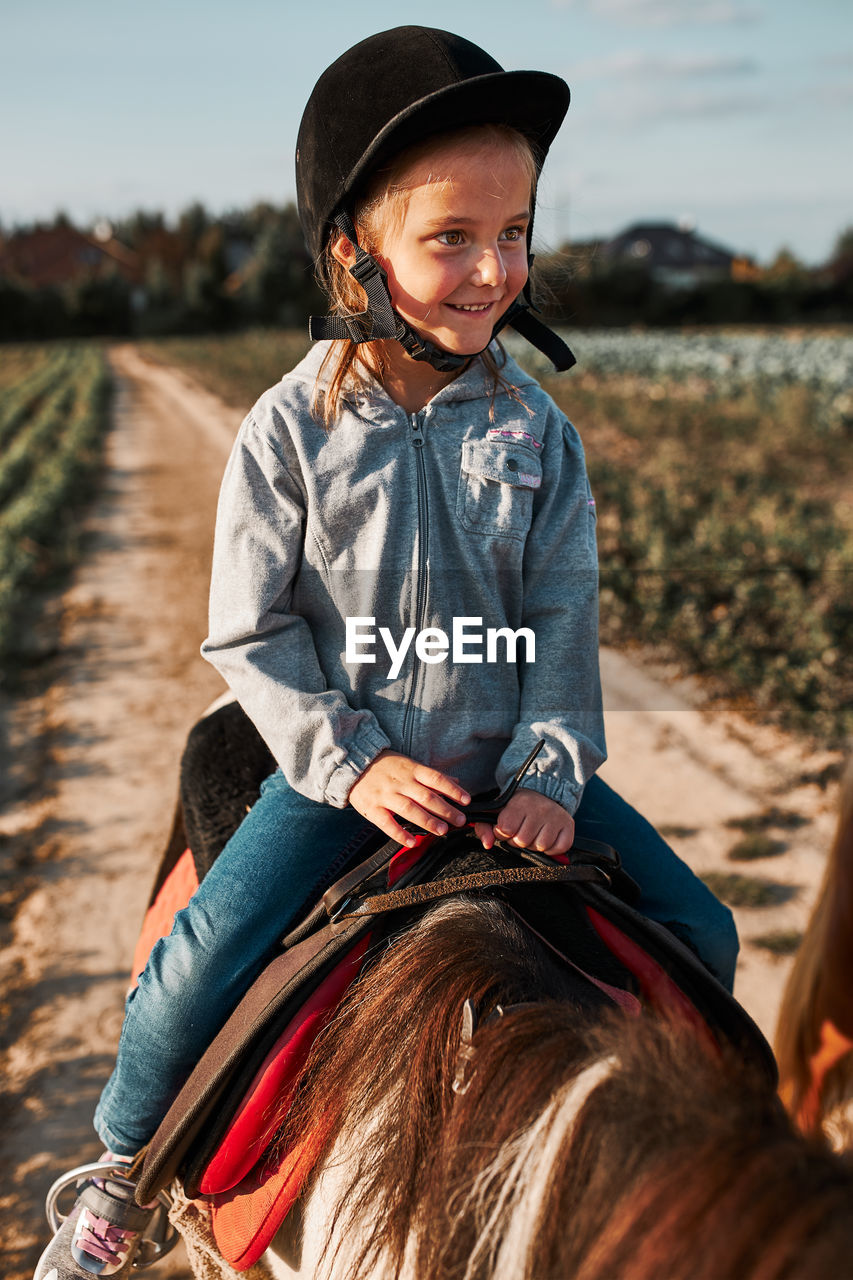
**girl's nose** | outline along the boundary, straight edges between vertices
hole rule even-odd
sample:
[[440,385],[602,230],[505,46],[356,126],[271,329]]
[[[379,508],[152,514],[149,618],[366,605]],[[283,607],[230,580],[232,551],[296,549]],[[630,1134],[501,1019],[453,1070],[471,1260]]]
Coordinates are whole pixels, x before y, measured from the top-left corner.
[[481,251],[475,268],[474,277],[477,282],[483,285],[494,286],[503,284],[507,278],[507,274],[499,248],[495,245]]

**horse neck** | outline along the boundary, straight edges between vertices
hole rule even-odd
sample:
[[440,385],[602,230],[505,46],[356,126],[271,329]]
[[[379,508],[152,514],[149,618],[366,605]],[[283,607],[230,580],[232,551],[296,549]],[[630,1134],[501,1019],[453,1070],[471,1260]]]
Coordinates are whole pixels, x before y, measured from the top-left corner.
[[785,987],[774,1042],[780,1075],[780,1091],[789,1109],[806,1131],[818,1131],[831,1101],[851,1096],[853,1073],[853,1014],[849,994],[850,975],[853,970],[853,761],[842,783],[839,819],[817,901]]

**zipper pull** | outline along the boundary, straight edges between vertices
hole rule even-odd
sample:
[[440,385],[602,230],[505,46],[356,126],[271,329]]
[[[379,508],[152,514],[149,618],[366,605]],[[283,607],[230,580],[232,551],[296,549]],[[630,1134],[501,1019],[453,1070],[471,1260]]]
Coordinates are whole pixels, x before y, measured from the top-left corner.
[[423,425],[418,414],[412,414],[411,421],[412,434],[411,438],[414,448],[423,448],[425,443],[425,438],[423,429]]

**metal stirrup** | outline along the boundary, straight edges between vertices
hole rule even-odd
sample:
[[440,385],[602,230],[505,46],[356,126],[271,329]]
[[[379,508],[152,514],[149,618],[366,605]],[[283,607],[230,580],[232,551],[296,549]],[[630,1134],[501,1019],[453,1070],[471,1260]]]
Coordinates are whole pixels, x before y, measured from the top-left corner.
[[[69,1186],[79,1193],[82,1189],[78,1183],[99,1177],[107,1179],[129,1181],[127,1177],[129,1166],[123,1162],[99,1161],[74,1168],[57,1178],[48,1190],[45,1203],[45,1212],[49,1226],[55,1234],[69,1215],[61,1212],[58,1204],[60,1196]],[[133,1270],[147,1269],[171,1251],[179,1243],[180,1235],[175,1226],[166,1219],[165,1227],[153,1217],[151,1225],[159,1230],[156,1236],[142,1232],[140,1244],[132,1265]],[[171,1200],[166,1190],[161,1190],[157,1196],[158,1205],[168,1211],[171,1206]]]

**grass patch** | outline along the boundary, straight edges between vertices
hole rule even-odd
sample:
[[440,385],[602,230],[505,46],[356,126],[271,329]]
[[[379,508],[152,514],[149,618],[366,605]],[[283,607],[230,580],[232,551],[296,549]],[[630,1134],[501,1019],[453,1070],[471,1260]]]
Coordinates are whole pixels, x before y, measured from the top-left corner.
[[730,906],[741,908],[764,908],[779,905],[792,899],[799,892],[795,887],[768,880],[764,878],[747,876],[739,873],[709,872],[702,875],[701,879],[714,894]]
[[843,490],[853,472],[853,432],[822,430],[817,424],[817,393],[803,386],[757,387],[723,400],[663,381],[664,396],[653,401],[633,394],[629,379],[586,377],[548,381],[548,388],[583,435],[598,512],[603,640],[609,644],[650,643],[689,671],[702,674],[719,695],[747,700],[764,718],[821,739],[825,745],[840,745],[853,730],[853,673],[848,638],[853,628],[853,518]]
[[311,345],[306,334],[276,329],[255,329],[236,335],[215,335],[203,337],[176,337],[147,341],[139,345],[142,353],[159,361],[180,366],[229,404],[247,411],[263,393],[301,360]]
[[804,771],[799,775],[796,785],[814,785],[824,792],[832,784],[840,780],[844,767],[844,759],[826,765],[815,771]]
[[727,820],[725,826],[730,829],[738,829],[746,834],[766,831],[770,828],[775,828],[783,830],[795,830],[809,824],[808,819],[801,814],[773,806],[756,815],[748,815]]
[[750,939],[751,944],[769,952],[775,956],[784,957],[795,954],[801,944],[803,936],[800,931],[792,929],[778,929]]
[[727,855],[730,860],[737,861],[749,861],[778,856],[784,853],[788,847],[785,842],[775,839],[763,833],[758,832],[749,834],[732,846]]
[[665,824],[658,827],[659,832],[664,838],[681,839],[687,839],[700,833],[698,828],[675,824]]

